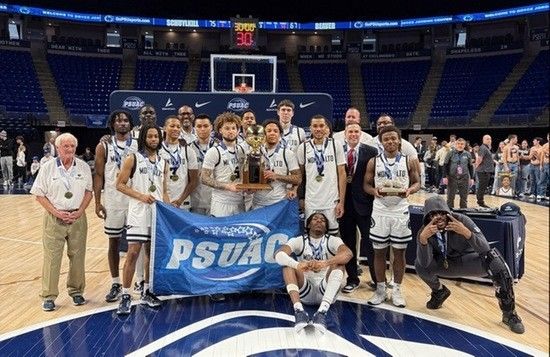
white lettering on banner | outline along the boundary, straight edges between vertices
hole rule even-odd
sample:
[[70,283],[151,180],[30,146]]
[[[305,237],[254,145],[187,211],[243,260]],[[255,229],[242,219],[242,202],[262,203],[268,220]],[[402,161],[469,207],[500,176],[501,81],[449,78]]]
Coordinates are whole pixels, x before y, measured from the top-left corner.
[[[233,243],[235,242],[222,243],[220,252],[220,242],[204,241],[199,243],[195,246],[191,240],[187,239],[173,239],[173,247],[170,259],[166,266],[166,269],[179,269],[181,263],[190,259],[192,260],[192,267],[196,269],[204,269],[214,266],[227,267],[235,265],[241,266],[262,264],[262,262],[271,264],[275,263],[274,254],[277,248],[286,242],[289,238],[286,234],[278,233],[270,236],[266,239],[254,239],[248,242]],[[262,261],[262,244],[265,240],[265,248]]]

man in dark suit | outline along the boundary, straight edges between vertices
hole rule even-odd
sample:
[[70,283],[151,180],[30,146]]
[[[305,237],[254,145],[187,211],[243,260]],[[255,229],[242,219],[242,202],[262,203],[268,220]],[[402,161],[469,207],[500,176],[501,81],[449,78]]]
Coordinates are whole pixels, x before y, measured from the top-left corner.
[[361,135],[361,127],[357,124],[348,124],[345,129],[345,142],[343,142],[346,161],[347,186],[346,191],[344,214],[339,222],[339,228],[341,237],[346,245],[349,247],[353,254],[353,258],[346,264],[347,282],[341,292],[350,293],[359,287],[359,280],[357,262],[357,229],[358,227],[361,235],[361,256],[366,256],[368,261],[370,273],[376,287],[376,281],[373,264],[374,256],[374,251],[369,238],[371,219],[373,196],[366,193],[363,189],[363,182],[368,161],[372,158],[377,156],[377,149],[371,146],[359,143],[359,139]]

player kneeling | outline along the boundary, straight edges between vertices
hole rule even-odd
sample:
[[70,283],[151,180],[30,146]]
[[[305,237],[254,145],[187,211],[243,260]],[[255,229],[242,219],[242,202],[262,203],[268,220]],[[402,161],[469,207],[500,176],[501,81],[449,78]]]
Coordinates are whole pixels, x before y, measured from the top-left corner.
[[[328,221],[324,214],[316,212],[312,214],[307,220],[306,224],[307,234],[292,238],[275,253],[276,262],[283,267],[283,277],[295,311],[295,330],[299,331],[310,324],[323,333],[326,331],[326,314],[330,306],[334,302],[343,280],[345,264],[353,257],[351,250],[344,244],[341,238],[327,234]],[[319,308],[311,319],[303,307],[302,302],[309,305],[320,304]],[[292,259],[291,254],[295,255],[298,260]]]

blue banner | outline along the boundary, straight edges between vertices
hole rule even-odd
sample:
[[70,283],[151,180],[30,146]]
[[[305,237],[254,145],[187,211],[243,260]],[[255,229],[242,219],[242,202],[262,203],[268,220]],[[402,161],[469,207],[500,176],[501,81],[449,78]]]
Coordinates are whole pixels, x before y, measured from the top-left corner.
[[151,279],[151,289],[155,294],[164,295],[176,294],[193,295],[201,295],[217,293],[229,293],[278,288],[284,287],[281,268],[274,260],[275,251],[290,238],[299,235],[298,202],[285,200],[271,206],[228,217],[219,218],[200,215],[181,210],[161,202],[156,203],[156,211],[153,216],[153,241],[151,255],[152,274]]

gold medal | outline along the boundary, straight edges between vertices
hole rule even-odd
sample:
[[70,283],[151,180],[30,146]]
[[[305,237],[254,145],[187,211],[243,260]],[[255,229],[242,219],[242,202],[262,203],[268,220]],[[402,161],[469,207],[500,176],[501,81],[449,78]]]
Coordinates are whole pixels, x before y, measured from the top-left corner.
[[237,175],[233,173],[232,175],[231,173],[230,179],[231,181],[235,181],[237,179]]
[[179,180],[179,176],[177,175],[171,175],[170,178],[173,182],[174,180],[174,182]]
[[151,184],[149,188],[150,193],[151,192],[155,192],[156,190],[156,186],[153,184]]
[[67,191],[64,195],[65,198],[67,199],[71,199],[73,197],[73,193],[69,191]]
[[346,181],[347,183],[351,183],[353,178],[352,176],[347,176]]
[[323,176],[321,175],[317,175],[315,179],[317,182],[321,182],[323,180]]
[[449,266],[448,261],[446,258],[443,263],[444,268],[447,269],[448,269]]

